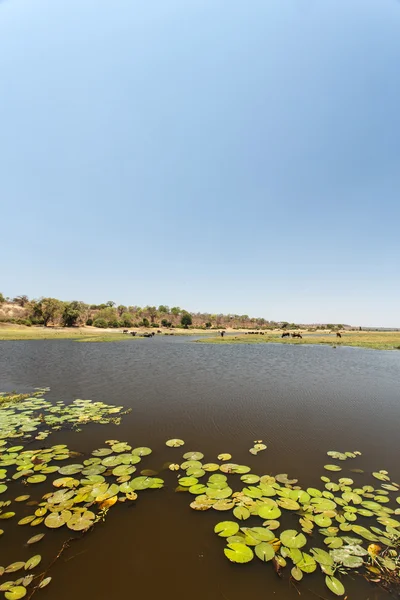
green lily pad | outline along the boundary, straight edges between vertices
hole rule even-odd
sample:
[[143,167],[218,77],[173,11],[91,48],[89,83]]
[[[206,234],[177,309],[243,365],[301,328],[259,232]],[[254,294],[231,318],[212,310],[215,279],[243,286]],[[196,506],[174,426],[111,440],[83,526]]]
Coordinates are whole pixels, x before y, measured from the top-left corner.
[[223,550],[226,556],[231,562],[240,563],[247,563],[251,561],[254,556],[253,551],[249,547],[242,543],[231,543]]
[[276,506],[275,506],[264,505],[259,507],[258,511],[258,515],[262,518],[266,520],[273,520],[278,519],[281,515],[281,510]]
[[27,544],[31,545],[36,543],[40,541],[46,535],[43,533],[39,534],[38,534],[30,538],[27,542]]
[[233,511],[234,516],[238,519],[241,520],[247,520],[250,516],[250,512],[246,507],[242,506],[236,506]]
[[299,548],[303,547],[306,543],[306,539],[304,534],[300,533],[295,530],[286,530],[281,533],[280,539],[283,545],[289,548]]
[[25,567],[25,563],[20,561],[18,561],[11,564],[5,568],[5,573],[12,573],[17,571]]
[[169,447],[179,447],[183,445],[184,445],[184,441],[180,439],[176,438],[174,438],[167,441],[166,440],[166,445]]
[[25,597],[27,592],[26,588],[23,586],[18,585],[13,587],[7,591],[5,593],[5,598],[8,600],[19,600]]
[[194,460],[199,461],[204,458],[204,454],[203,453],[194,451],[195,452],[188,452],[183,455],[183,459],[184,458],[187,460]]
[[25,563],[25,570],[31,570],[35,568],[40,563],[42,559],[40,555],[36,555],[32,557]]
[[324,465],[324,469],[330,471],[339,471],[343,470],[339,466],[331,464],[326,464],[328,465]]
[[227,461],[231,459],[232,458],[231,454],[227,453],[220,453],[217,458],[222,461]]
[[229,537],[235,535],[239,530],[239,526],[236,522],[230,521],[224,521],[219,523],[215,526],[214,531],[216,533],[221,537]]
[[38,587],[42,589],[42,588],[46,587],[51,581],[52,579],[53,578],[49,576],[44,579],[39,583]]
[[345,589],[342,583],[336,578],[332,576],[326,576],[325,581],[326,585],[331,592],[338,596],[340,596],[344,595],[345,591]]
[[261,561],[266,562],[267,562],[273,559],[275,555],[275,551],[272,545],[263,541],[255,546],[254,551],[256,555]]

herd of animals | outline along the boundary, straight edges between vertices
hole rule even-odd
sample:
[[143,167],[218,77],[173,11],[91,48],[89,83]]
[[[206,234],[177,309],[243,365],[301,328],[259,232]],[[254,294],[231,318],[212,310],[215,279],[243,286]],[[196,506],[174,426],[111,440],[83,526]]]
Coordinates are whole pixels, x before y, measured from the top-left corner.
[[[124,329],[122,334],[129,334],[133,336],[152,338],[155,334],[155,332],[147,332],[138,334],[134,331],[129,331],[128,329]],[[304,339],[300,332],[285,332],[281,334],[281,338],[290,338],[288,337]],[[264,332],[259,331],[251,332],[245,332],[246,335],[264,335]],[[340,332],[336,332],[336,337],[341,338],[342,336]],[[225,331],[220,332],[221,337],[224,337]],[[174,335],[174,333],[164,333],[164,335]],[[162,333],[161,330],[157,330],[158,335]]]

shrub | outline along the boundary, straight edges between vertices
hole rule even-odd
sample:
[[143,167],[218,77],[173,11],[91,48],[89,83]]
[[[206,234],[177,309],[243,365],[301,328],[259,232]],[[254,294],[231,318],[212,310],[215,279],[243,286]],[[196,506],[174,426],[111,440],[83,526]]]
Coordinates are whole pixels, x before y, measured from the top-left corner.
[[167,320],[167,318],[166,320],[165,318],[161,320],[161,326],[164,327],[170,327],[172,326],[172,322]]
[[192,318],[190,314],[186,312],[182,315],[181,320],[181,324],[186,330],[191,324],[192,326]]
[[145,316],[141,322],[139,322],[138,326],[141,327],[149,327],[150,324],[148,319]]
[[111,320],[108,322],[108,326],[112,328],[116,328],[120,327],[120,322],[117,320]]
[[106,328],[108,327],[108,323],[105,319],[101,318],[97,318],[99,319],[94,320],[93,324],[95,327],[102,328]]
[[128,313],[123,313],[120,321],[122,327],[131,328],[132,326],[132,322],[131,315]]
[[88,318],[86,321],[86,325],[88,326],[92,326],[93,324],[93,320],[92,318]]
[[160,326],[160,324],[158,323],[153,323],[152,322],[151,327],[155,328],[159,328]]
[[207,328],[211,328],[212,325],[211,322],[207,322],[206,324],[205,322],[205,327]]

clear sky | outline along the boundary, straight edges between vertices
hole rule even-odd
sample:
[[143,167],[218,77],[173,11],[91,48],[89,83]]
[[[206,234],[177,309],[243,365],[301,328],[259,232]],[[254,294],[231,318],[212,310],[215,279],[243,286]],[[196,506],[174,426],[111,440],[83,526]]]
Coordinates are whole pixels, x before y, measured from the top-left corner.
[[125,304],[174,304],[193,311],[228,312],[299,322],[336,322],[366,325],[400,326],[400,7],[398,0],[158,0],[147,2],[135,0],[7,0],[0,2],[0,221],[1,243],[0,290],[6,295],[50,296],[96,302],[111,300]]

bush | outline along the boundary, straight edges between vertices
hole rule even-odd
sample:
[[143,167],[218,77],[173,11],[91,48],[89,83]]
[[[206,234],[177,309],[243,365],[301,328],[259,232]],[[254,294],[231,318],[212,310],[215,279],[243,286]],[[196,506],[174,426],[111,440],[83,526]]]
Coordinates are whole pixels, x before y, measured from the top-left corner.
[[32,325],[31,321],[29,319],[25,319],[22,318],[18,319],[17,318],[16,323],[17,323],[21,325],[30,326]]
[[92,326],[93,324],[93,320],[92,318],[88,318],[86,321],[86,325],[88,326]]
[[44,321],[45,320],[41,317],[36,317],[32,316],[31,315],[30,320],[33,326],[34,325],[43,325]]
[[181,320],[181,324],[186,330],[191,324],[192,326],[192,318],[190,314],[186,312],[182,315]]
[[102,328],[106,328],[108,327],[108,323],[105,319],[99,318],[95,320],[94,320],[93,324],[95,327]]
[[117,320],[111,320],[108,322],[108,326],[111,328],[116,328],[120,327],[120,322]]
[[212,325],[211,322],[207,322],[206,324],[205,322],[205,327],[207,328],[211,328]]
[[164,327],[170,328],[172,326],[172,322],[167,320],[167,318],[166,320],[165,318],[161,320],[161,326]]
[[149,327],[150,325],[149,321],[145,316],[141,322],[139,322],[138,326],[141,327]]
[[132,326],[132,322],[131,315],[128,313],[123,313],[121,317],[120,322],[122,327],[131,328]]
[[160,324],[158,323],[153,323],[152,322],[151,327],[155,328],[159,328],[160,326]]

